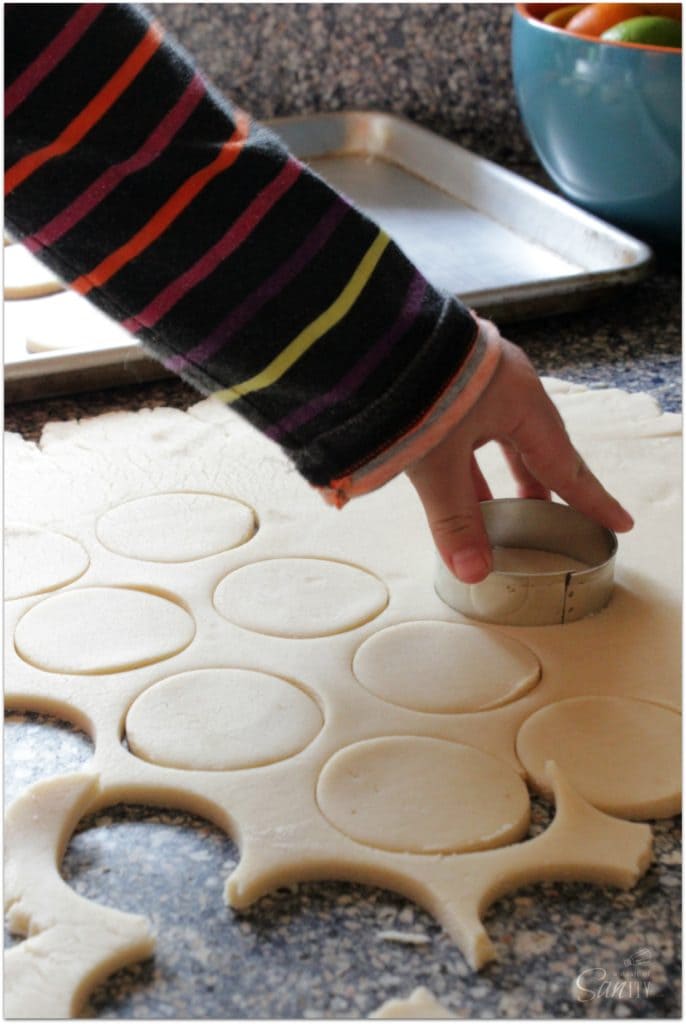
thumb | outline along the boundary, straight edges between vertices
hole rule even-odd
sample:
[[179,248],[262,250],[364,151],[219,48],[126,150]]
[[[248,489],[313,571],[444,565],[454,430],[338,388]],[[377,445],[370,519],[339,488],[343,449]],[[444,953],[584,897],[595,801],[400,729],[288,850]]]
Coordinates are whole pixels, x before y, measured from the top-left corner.
[[465,465],[456,466],[453,461],[447,466],[425,465],[408,473],[423,505],[435,544],[446,566],[464,583],[477,583],[484,579],[492,569],[492,557],[490,543],[484,526],[470,461]]

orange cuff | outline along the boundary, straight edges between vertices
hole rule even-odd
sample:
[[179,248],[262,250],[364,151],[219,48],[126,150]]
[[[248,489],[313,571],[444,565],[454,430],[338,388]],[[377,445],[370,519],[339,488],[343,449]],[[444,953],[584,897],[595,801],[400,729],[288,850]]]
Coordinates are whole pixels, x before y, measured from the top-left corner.
[[500,335],[494,324],[479,319],[479,330],[471,352],[455,377],[450,380],[436,401],[412,427],[406,434],[390,443],[386,448],[346,476],[331,481],[329,486],[317,488],[326,502],[341,509],[352,497],[358,497],[377,489],[399,474],[437,445],[476,403],[492,378],[498,365],[502,349]]

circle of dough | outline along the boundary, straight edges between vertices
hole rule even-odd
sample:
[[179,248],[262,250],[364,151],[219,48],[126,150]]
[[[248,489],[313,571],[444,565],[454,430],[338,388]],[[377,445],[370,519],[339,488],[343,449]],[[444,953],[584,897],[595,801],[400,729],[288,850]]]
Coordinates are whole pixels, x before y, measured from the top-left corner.
[[129,746],[134,754],[149,762],[178,769],[219,771],[255,767],[280,761],[302,751],[319,732],[323,723],[322,715],[315,701],[295,685],[280,678],[257,671],[227,668],[216,668],[187,672],[168,678],[145,691],[133,704],[127,715],[126,734]]
[[388,593],[383,583],[373,575],[353,565],[316,558],[277,558],[249,564],[234,571],[222,580],[215,591],[215,605],[220,614],[234,624],[256,632],[288,638],[308,638],[326,636],[346,632],[368,622],[382,612],[388,603]]
[[571,785],[594,806],[610,814],[629,819],[644,819],[664,817],[679,813],[681,796],[680,748],[681,738],[681,717],[676,711],[640,700],[616,697],[582,697],[563,700],[539,709],[526,720],[519,731],[516,745],[517,753],[534,787],[549,795],[550,787],[545,772],[546,761],[554,760]]
[[131,336],[119,323],[109,317],[83,297],[73,292],[68,291],[40,299],[27,299],[20,303],[13,303],[9,308],[11,315],[11,330],[28,352],[54,351],[86,348],[90,350],[129,347],[133,344]]
[[5,530],[4,563],[4,597],[8,600],[47,592],[69,584],[84,574],[89,565],[89,556],[80,543],[70,537],[44,529],[16,524],[7,526]]
[[48,672],[76,674],[102,674],[129,671],[170,657],[187,647],[193,638],[196,627],[192,617],[174,601],[150,592],[125,587],[93,587],[72,590],[49,597],[32,607],[18,622],[14,638],[17,652],[27,662]]
[[466,745],[445,740],[415,736],[390,736],[359,742],[340,750],[325,765],[318,782],[317,799],[321,812],[334,827],[357,842],[382,850],[423,854],[463,852],[505,845],[522,837],[527,832],[530,816],[530,803],[526,785],[510,766],[490,754]]
[[417,711],[429,713],[469,713],[497,707],[521,697],[534,686],[540,677],[540,665],[532,651],[521,643],[495,631],[467,625],[437,621],[418,621],[391,626],[373,635],[362,644],[354,657],[353,670],[358,680],[366,689],[387,702]]
[[32,254],[24,245],[17,243],[8,245],[4,252],[3,279],[4,299],[28,299],[33,297],[44,296],[63,291],[65,286],[49,268]]
[[246,543],[255,534],[256,522],[252,508],[240,501],[215,494],[198,492],[173,492],[147,496],[127,502],[108,511],[101,516],[97,525],[97,536],[101,543],[111,551],[132,558],[163,563],[193,561],[231,549]]

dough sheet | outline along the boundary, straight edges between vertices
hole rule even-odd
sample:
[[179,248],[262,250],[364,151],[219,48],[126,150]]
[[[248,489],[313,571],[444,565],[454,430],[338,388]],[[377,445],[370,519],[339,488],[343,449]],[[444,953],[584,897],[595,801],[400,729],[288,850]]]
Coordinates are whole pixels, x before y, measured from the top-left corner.
[[[473,969],[497,955],[481,921],[488,906],[503,893],[534,880],[577,879],[630,887],[651,863],[650,817],[673,814],[677,806],[680,669],[680,417],[662,413],[648,397],[545,382],[584,458],[635,515],[636,529],[620,539],[615,594],[604,612],[571,625],[531,628],[474,625],[441,602],[433,590],[434,551],[417,497],[405,477],[339,511],[330,508],[296,475],[278,449],[219,403],[207,399],[185,413],[170,408],[111,414],[80,422],[47,424],[39,446],[8,434],[5,445],[11,590],[5,603],[5,701],[11,709],[40,711],[79,723],[93,738],[95,752],[82,771],[33,784],[7,811],[5,893],[11,928],[27,938],[5,954],[5,1013],[17,1017],[74,1016],[97,981],[120,966],[150,955],[154,943],[146,921],[81,900],[59,877],[61,855],[80,818],[121,801],[182,808],[212,821],[236,839],[241,857],[224,890],[229,907],[244,908],[275,887],[319,879],[349,880],[396,890],[434,913]],[[547,830],[529,840],[527,783],[556,802],[556,816]],[[496,497],[512,497],[513,488],[501,453],[489,445],[479,457]]]

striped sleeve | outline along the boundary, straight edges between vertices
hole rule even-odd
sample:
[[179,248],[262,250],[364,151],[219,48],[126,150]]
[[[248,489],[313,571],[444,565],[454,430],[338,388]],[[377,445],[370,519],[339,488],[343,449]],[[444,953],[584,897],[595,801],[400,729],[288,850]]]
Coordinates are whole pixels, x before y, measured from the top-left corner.
[[125,327],[153,355],[204,393],[219,397],[284,448],[300,472],[335,505],[382,485],[433,446],[478,398],[498,365],[499,345],[480,332],[475,318],[459,301],[434,289],[381,229],[288,152],[278,138],[216,92],[181,47],[138,7],[124,4],[47,4],[5,5],[5,217],[8,230],[71,287]]

